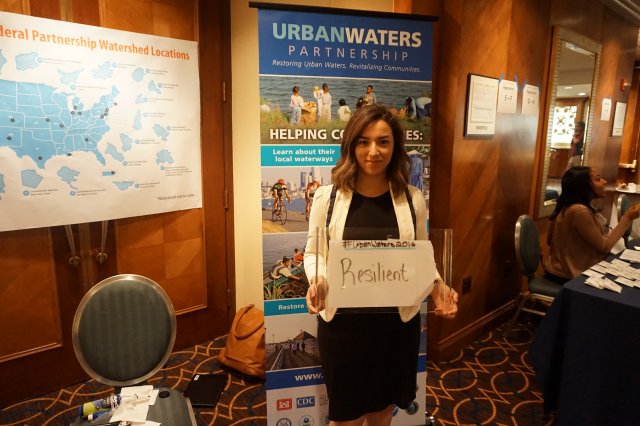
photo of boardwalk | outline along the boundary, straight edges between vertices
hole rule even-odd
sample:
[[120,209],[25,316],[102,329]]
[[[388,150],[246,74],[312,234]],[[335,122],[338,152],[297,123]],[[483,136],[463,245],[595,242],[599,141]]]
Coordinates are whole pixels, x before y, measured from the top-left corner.
[[[266,344],[265,366],[267,371],[272,371],[321,366],[316,335],[317,325],[316,315],[305,314],[296,314],[268,316],[267,328],[265,336]],[[299,300],[304,304],[304,299]]]
[[320,365],[320,359],[318,350],[317,339],[313,336],[305,331],[301,331],[298,335],[282,342],[267,344],[266,349],[265,365],[267,371],[289,369],[307,367]]

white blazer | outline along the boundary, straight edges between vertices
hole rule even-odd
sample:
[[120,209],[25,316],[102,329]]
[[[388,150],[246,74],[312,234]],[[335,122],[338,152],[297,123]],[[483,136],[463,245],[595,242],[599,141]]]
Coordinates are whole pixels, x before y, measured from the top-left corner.
[[[316,228],[324,229],[326,225],[327,214],[333,185],[321,186],[315,193],[309,220],[309,232],[304,257],[304,265],[306,274],[309,280],[316,275],[316,264],[318,275],[326,279],[326,257],[322,254],[327,251],[324,246],[321,253],[316,253]],[[399,238],[406,240],[427,240],[427,212],[425,200],[420,190],[412,186],[408,186],[416,216],[416,230],[415,234],[411,211],[405,193],[396,194],[392,193],[392,198],[399,229]],[[329,239],[342,239],[346,220],[352,197],[352,191],[337,190],[330,223],[328,229]],[[403,322],[409,321],[420,309],[420,305],[398,307],[400,316]],[[325,321],[331,321],[337,309],[325,304],[325,309],[319,313]],[[430,294],[434,286],[434,282],[425,283],[425,295]],[[437,273],[436,282],[442,278]],[[330,289],[330,282],[326,283]]]

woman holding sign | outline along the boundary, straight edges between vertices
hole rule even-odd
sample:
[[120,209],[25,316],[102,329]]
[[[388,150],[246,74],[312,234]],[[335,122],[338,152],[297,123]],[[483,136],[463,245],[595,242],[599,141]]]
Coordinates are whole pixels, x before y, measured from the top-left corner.
[[[309,220],[310,226],[304,261],[306,274],[311,283],[306,297],[309,313],[318,314],[318,340],[323,373],[329,397],[329,417],[332,425],[361,425],[366,421],[368,425],[390,425],[392,417],[392,405],[405,409],[416,397],[417,360],[420,338],[420,304],[412,306],[369,308],[336,308],[327,305],[327,294],[331,291],[331,283],[327,281],[327,240],[426,240],[427,213],[425,200],[419,189],[408,185],[410,161],[404,149],[403,130],[397,119],[381,104],[372,104],[355,111],[344,131],[340,158],[332,171],[332,184],[317,189]],[[436,271],[436,280],[424,283],[424,294],[431,293],[436,305],[435,313],[446,318],[455,317],[458,295],[442,281]]]

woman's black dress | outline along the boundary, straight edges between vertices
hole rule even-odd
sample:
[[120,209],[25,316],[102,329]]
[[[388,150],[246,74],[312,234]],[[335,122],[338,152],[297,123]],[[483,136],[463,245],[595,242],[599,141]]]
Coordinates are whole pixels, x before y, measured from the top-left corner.
[[[405,408],[415,399],[417,386],[416,380],[420,333],[420,315],[416,315],[405,324],[401,319],[396,307],[390,308],[340,308],[329,323],[318,316],[318,339],[323,373],[329,397],[329,419],[335,421],[353,420],[367,413],[379,411],[392,404]],[[354,192],[345,225],[343,240],[383,240],[389,238],[400,238],[390,191],[378,197],[366,197]]]

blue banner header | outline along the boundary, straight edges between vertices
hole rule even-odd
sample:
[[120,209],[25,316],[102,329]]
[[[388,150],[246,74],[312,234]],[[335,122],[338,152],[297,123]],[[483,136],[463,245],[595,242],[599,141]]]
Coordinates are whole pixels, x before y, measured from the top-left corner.
[[268,390],[298,387],[316,385],[324,383],[321,367],[312,367],[308,368],[301,368],[289,370],[283,370],[269,371],[266,373],[267,377],[267,381],[266,385]]
[[340,155],[340,145],[261,145],[261,158],[262,166],[334,166]]
[[291,314],[308,313],[305,298],[296,298],[292,299],[266,300],[264,302],[264,312],[265,316]]
[[432,81],[432,22],[390,18],[382,20],[374,17],[267,10],[260,9],[259,13],[260,75],[291,75],[406,80],[411,81]]

